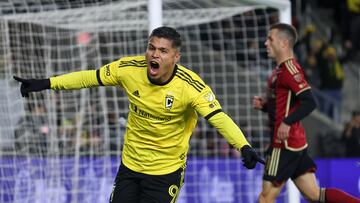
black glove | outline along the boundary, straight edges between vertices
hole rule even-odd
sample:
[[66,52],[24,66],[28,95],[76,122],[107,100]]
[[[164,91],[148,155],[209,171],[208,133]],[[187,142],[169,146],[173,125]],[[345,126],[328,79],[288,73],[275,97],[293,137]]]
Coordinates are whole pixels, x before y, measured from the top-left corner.
[[265,161],[259,156],[257,154],[253,148],[248,145],[246,145],[241,148],[241,152],[243,159],[242,158],[243,164],[247,169],[251,169],[255,168],[257,162],[258,162],[265,165]]
[[50,89],[50,79],[25,79],[14,76],[12,77],[17,81],[22,83],[20,89],[20,91],[23,97],[29,97],[29,95],[28,93],[37,91],[41,91],[46,89]]

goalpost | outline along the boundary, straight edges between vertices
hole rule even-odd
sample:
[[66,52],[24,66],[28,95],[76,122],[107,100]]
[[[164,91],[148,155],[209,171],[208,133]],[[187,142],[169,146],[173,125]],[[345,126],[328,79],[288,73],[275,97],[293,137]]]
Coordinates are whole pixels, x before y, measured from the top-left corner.
[[[222,105],[225,112],[229,114],[240,127],[258,152],[263,155],[269,141],[265,115],[252,110],[251,105],[252,96],[263,92],[266,78],[273,66],[272,61],[267,59],[264,43],[269,25],[280,20],[286,22],[290,20],[290,3],[284,0],[229,1],[203,0],[94,0],[90,1],[54,0],[0,1],[0,88],[2,92],[0,96],[0,202],[107,202],[117,168],[120,163],[121,149],[126,123],[128,104],[124,93],[115,87],[104,87],[74,91],[45,91],[31,94],[29,99],[20,98],[19,84],[12,79],[13,75],[29,78],[42,78],[78,70],[95,69],[124,55],[144,54],[150,29],[159,25],[176,27],[184,39],[182,50],[181,64],[197,72],[214,91]],[[230,147],[226,141],[201,117],[191,139],[185,184],[178,201],[183,203],[190,202],[212,203],[221,202],[255,202],[261,188],[262,166],[252,170],[243,169],[238,152]],[[289,202],[293,194],[287,186],[279,198],[279,202]],[[157,12],[147,12],[153,9],[162,9]]]

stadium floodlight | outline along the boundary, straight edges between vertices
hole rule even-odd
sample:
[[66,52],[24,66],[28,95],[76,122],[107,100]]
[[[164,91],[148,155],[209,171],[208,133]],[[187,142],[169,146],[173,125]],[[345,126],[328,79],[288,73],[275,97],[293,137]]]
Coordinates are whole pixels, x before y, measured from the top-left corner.
[[[29,78],[42,78],[78,70],[95,69],[122,56],[140,54],[144,53],[147,43],[149,24],[148,0],[94,0],[90,1],[54,0],[5,0],[0,2],[0,93],[0,202],[107,202],[117,168],[120,163],[121,148],[128,109],[128,104],[125,94],[116,87],[104,87],[74,91],[47,91],[31,94],[29,99],[22,99],[18,89],[20,85],[11,79],[13,75]],[[162,25],[177,27],[184,40],[182,51],[181,64],[197,72],[215,92],[224,109],[240,126],[249,140],[259,153],[263,154],[270,140],[266,125],[266,116],[252,110],[251,105],[252,96],[260,94],[265,86],[265,79],[273,67],[271,60],[267,59],[264,44],[269,26],[283,18],[282,11],[289,12],[289,2],[271,0],[280,3],[264,4],[265,0],[248,1],[230,0],[226,1],[206,0],[162,0]],[[261,187],[262,169],[258,168],[253,171],[245,170],[241,164],[238,152],[230,147],[219,134],[200,117],[198,127],[191,138],[185,184],[178,202],[255,202]],[[288,202],[289,192],[286,188],[281,194],[278,202]]]

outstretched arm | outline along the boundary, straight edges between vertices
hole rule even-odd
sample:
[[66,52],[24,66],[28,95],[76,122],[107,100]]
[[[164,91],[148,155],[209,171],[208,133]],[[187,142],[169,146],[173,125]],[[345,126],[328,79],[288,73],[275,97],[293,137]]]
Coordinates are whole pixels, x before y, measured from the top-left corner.
[[235,147],[240,150],[243,158],[243,164],[246,168],[250,169],[255,168],[257,162],[264,164],[265,164],[264,160],[261,159],[250,145],[246,139],[244,135],[240,129],[233,121],[230,117],[223,112],[222,111],[218,111],[215,115],[214,113],[211,117],[206,116],[205,118],[224,136],[229,143]]
[[86,70],[82,71],[79,71],[66,74],[50,78],[51,88],[51,89],[56,90],[72,90],[84,88],[96,87],[101,85],[99,81],[100,81],[98,76],[99,74],[99,70]]
[[100,86],[97,75],[99,70],[87,70],[83,71],[74,72],[58,76],[45,79],[26,79],[15,76],[12,77],[21,83],[20,91],[23,97],[29,97],[29,92],[34,92],[41,91],[46,89],[63,90],[79,89],[89,87]]

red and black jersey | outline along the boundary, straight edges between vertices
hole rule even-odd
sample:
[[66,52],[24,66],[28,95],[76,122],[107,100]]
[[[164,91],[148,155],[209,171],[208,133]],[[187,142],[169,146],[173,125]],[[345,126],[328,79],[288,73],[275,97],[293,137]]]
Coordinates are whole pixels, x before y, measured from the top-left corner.
[[270,132],[272,137],[272,146],[275,147],[285,148],[295,151],[303,149],[307,147],[305,131],[300,121],[291,124],[291,126],[288,140],[282,143],[277,137],[277,130],[284,118],[291,114],[295,109],[299,107],[300,103],[296,96],[302,92],[311,88],[305,79],[303,70],[302,69],[295,59],[291,58],[282,63],[274,69],[268,80],[267,103],[267,107],[269,119]]

